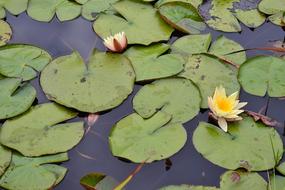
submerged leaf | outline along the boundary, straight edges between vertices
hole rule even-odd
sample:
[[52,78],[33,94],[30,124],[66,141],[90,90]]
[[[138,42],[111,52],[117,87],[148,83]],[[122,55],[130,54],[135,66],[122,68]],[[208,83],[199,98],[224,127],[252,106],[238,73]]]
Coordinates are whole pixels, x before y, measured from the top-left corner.
[[3,20],[0,20],[0,46],[6,45],[7,43],[11,38],[12,34],[12,30],[9,24]]
[[119,183],[118,181],[109,176],[107,176],[103,174],[95,173],[91,173],[81,178],[80,183],[86,190],[113,190]]

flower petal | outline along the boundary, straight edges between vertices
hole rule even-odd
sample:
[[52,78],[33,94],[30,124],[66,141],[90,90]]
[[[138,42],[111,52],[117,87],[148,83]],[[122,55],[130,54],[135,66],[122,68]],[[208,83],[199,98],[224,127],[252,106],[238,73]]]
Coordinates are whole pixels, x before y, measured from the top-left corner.
[[223,131],[227,132],[228,131],[228,127],[227,122],[225,119],[220,117],[219,119],[218,117],[218,124],[221,128]]

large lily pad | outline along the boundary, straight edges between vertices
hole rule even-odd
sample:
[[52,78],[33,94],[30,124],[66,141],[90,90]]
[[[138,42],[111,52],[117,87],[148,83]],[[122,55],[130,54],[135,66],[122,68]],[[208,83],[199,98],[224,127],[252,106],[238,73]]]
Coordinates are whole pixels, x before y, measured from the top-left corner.
[[199,186],[187,185],[172,185],[164,187],[163,187],[158,190],[219,190],[218,188],[214,187]]
[[110,135],[109,140],[110,145],[113,155],[130,160],[137,163],[147,162],[148,163],[152,162],[156,160],[161,160],[169,157],[178,152],[185,144],[187,139],[187,135],[186,131],[181,124],[168,124],[171,119],[170,115],[163,112],[159,112],[152,117],[148,119],[144,119],[137,114],[132,114],[124,118],[120,121],[114,126]]
[[36,91],[33,86],[29,84],[25,84],[21,87],[21,79],[11,78],[3,78],[5,79],[0,79],[0,92],[1,90],[0,97],[0,119],[5,119],[16,116],[28,110],[34,101],[36,97]]
[[233,170],[241,167],[251,171],[260,171],[272,169],[278,164],[283,154],[283,144],[279,135],[275,129],[258,122],[256,122],[250,117],[245,117],[242,121],[233,123],[229,125],[229,132],[225,133],[219,128],[213,125],[203,122],[200,123],[193,136],[193,143],[198,152],[202,154],[207,159],[213,163],[222,167]]
[[260,11],[266,14],[271,15],[269,18],[269,20],[273,23],[281,26],[285,26],[285,20],[284,16],[285,8],[285,1],[279,0],[262,0],[259,4],[258,8],[259,8]]
[[184,71],[179,75],[186,78],[191,80],[197,85],[200,90],[202,98],[202,102],[201,107],[206,108],[209,106],[207,101],[209,96],[212,96],[214,92],[216,87],[221,85],[225,88],[227,93],[230,94],[234,92],[239,91],[240,87],[237,78],[237,70],[232,65],[226,64],[222,62],[216,58],[205,54],[198,55],[194,55],[189,57],[187,62],[186,62]]
[[201,5],[203,2],[203,0],[158,0],[155,5],[157,7],[159,7],[164,4],[170,2],[183,2],[192,4],[195,8],[198,8],[200,4]]
[[12,156],[12,152],[8,149],[4,147],[1,144],[0,146],[0,176],[2,176],[6,169],[10,164]]
[[10,25],[6,22],[4,20],[0,20],[0,46],[6,45],[6,43],[10,40],[12,35],[12,31]]
[[0,18],[5,18],[6,16],[5,9],[7,10],[14,15],[17,15],[23,12],[27,9],[28,1],[29,0],[0,0]]
[[119,0],[87,0],[87,1],[82,7],[82,16],[87,19],[90,20],[94,20],[98,15],[98,14],[103,12],[108,13],[112,13],[116,11],[112,8],[112,4],[116,3]]
[[155,81],[152,83],[144,86],[140,90],[136,95],[133,100],[133,105],[134,109],[138,114],[144,118],[148,118],[155,114],[159,110],[160,110],[173,116],[171,122],[175,122],[184,123],[192,119],[199,113],[201,100],[200,94],[198,89],[190,80],[181,78],[170,78],[168,79],[163,79]]
[[159,56],[168,50],[170,46],[165,44],[156,44],[148,47],[140,46],[134,46],[128,49],[125,54],[131,61],[135,71],[136,75],[136,81],[141,81],[157,79],[163,78],[175,75],[182,71],[184,67],[185,62],[181,55],[169,54]]
[[5,76],[8,77],[16,77],[21,78],[24,80],[29,80],[35,78],[40,71],[51,61],[51,56],[45,51],[39,48],[33,46],[27,45],[8,45],[1,48],[0,49],[0,74]]
[[220,189],[223,190],[267,190],[267,182],[257,173],[246,172],[240,171],[228,171],[221,176]]
[[118,54],[105,53],[95,52],[90,58],[88,66],[85,65],[83,60],[77,52],[75,52],[70,55],[61,57],[50,63],[43,71],[40,79],[42,88],[50,100],[53,100],[68,107],[74,108],[81,111],[94,113],[114,108],[122,103],[128,96],[132,92],[135,78],[134,72],[130,62],[125,56]]
[[128,39],[128,44],[139,44],[148,45],[153,42],[156,42],[169,39],[173,29],[164,22],[154,8],[148,3],[130,0],[123,0],[118,2],[113,5],[114,8],[122,17],[110,14],[101,14],[96,20],[93,26],[95,31],[101,38],[105,38],[116,33],[123,31],[125,32]]
[[58,124],[59,123],[75,117],[77,114],[65,108],[54,103],[48,103],[46,104],[38,105],[32,108],[24,114],[11,120],[7,120],[3,125],[1,129],[0,138],[2,144],[8,147],[16,150],[26,156],[37,156],[49,154],[53,154],[66,151],[70,149],[76,145],[82,138],[84,133],[83,122],[76,122],[72,123]]
[[285,60],[283,59],[271,56],[259,56],[249,59],[240,67],[239,72],[239,80],[241,85],[245,91],[251,94],[259,96],[264,96],[267,92],[270,97],[281,97],[285,96],[285,74],[284,76],[285,70]]
[[48,22],[51,21],[55,14],[56,14],[59,20],[62,21],[71,20],[77,17],[81,14],[81,5],[78,4],[69,0],[30,0],[27,12],[30,17],[38,21]]
[[33,158],[24,157],[20,155],[15,153],[12,158],[12,162],[10,166],[0,180],[0,186],[6,189],[13,190],[45,190],[50,189],[61,181],[67,170],[67,169],[60,166],[48,164],[46,163],[53,163],[60,162],[68,160],[68,157],[66,153],[48,156]]

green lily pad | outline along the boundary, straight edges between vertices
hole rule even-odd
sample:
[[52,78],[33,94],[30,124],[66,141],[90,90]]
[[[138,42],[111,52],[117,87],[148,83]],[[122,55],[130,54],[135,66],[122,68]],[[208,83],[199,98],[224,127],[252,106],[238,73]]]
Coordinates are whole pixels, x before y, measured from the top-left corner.
[[1,144],[0,146],[0,176],[2,176],[5,171],[10,164],[12,156],[12,152],[8,149],[4,147]]
[[126,51],[125,55],[130,59],[135,71],[136,75],[136,81],[143,81],[163,78],[175,75],[182,71],[184,67],[185,62],[182,56],[173,54],[168,54],[159,56],[164,53],[168,50],[170,46],[165,44],[156,44],[147,47],[143,46],[134,46],[130,48]]
[[27,11],[28,15],[33,19],[38,21],[47,22],[51,21],[55,15],[55,13],[60,21],[65,21],[74,19],[79,16],[80,16],[81,12],[81,5],[80,5],[75,2],[74,2],[67,0],[29,0],[29,5]]
[[207,159],[211,162],[222,167],[233,170],[240,168],[244,168],[250,171],[259,171],[268,170],[274,168],[281,158],[283,154],[283,144],[279,135],[275,129],[267,126],[259,122],[255,122],[251,117],[245,117],[242,121],[229,124],[229,132],[226,133],[216,126],[203,122],[200,123],[193,136],[193,143],[197,151],[203,155]]
[[1,143],[6,146],[10,148],[14,149],[26,156],[39,156],[49,154],[53,154],[67,151],[74,147],[82,138],[84,133],[83,122],[76,122],[72,123],[58,124],[59,123],[75,117],[78,114],[54,103],[48,103],[46,104],[38,105],[33,107],[27,112],[20,116],[10,120],[7,120],[3,125],[1,129],[0,138]]
[[29,0],[0,0],[0,18],[5,18],[6,16],[5,9],[9,11],[10,13],[14,15],[18,15],[23,12],[27,9],[28,1]]
[[90,0],[75,0],[76,2],[80,4],[84,4],[88,2]]
[[259,3],[258,8],[259,10],[264,13],[268,15],[272,15],[269,18],[269,20],[273,23],[281,26],[285,26],[284,11],[285,13],[285,2],[281,0],[263,0]]
[[245,25],[250,28],[256,28],[262,25],[265,21],[265,15],[260,13],[257,9],[245,10],[238,9],[235,11],[235,15],[237,19]]
[[55,163],[65,161],[69,159],[66,153],[41,157],[33,158],[24,157],[20,155],[15,153],[12,158],[12,162],[10,166],[0,180],[0,186],[6,189],[13,190],[46,190],[51,188],[62,180],[67,170],[67,169],[60,166],[48,164],[49,163]]
[[285,176],[285,162],[282,163],[277,167],[276,168],[277,171],[281,173],[281,174]]
[[112,6],[112,5],[118,1],[119,0],[87,0],[87,1],[82,7],[82,16],[87,19],[90,20],[94,20],[98,15],[98,14],[103,12],[108,13],[114,13],[115,11]]
[[0,79],[0,92],[1,90],[0,97],[0,119],[5,119],[13,117],[18,115],[28,110],[34,101],[36,97],[36,91],[33,86],[29,84],[25,84],[21,86],[21,79],[11,78],[3,78],[5,79]]
[[7,77],[16,77],[21,78],[26,81],[26,80],[30,80],[36,77],[39,71],[40,72],[51,60],[51,56],[45,51],[39,48],[33,46],[27,45],[8,45],[1,48],[0,49],[0,74]]
[[267,190],[267,182],[257,173],[246,172],[240,171],[226,171],[221,177],[221,183],[220,181],[221,190]]
[[113,190],[118,184],[119,186],[119,182],[113,178],[109,176],[104,175],[104,174],[95,173],[91,173],[81,178],[80,183],[86,190]]
[[268,190],[285,190],[285,177],[284,177],[277,175],[273,174],[271,175],[270,176],[270,182],[268,184]]
[[219,190],[218,188],[214,187],[198,186],[188,185],[184,184],[182,185],[172,185],[160,188],[159,190]]
[[158,9],[159,12],[162,18],[169,24],[174,28],[182,32],[192,34],[198,34],[202,31],[206,29],[206,26],[197,9],[190,3],[175,1],[177,2],[170,2],[162,4]]
[[173,116],[171,122],[185,123],[193,118],[199,113],[201,100],[200,94],[198,89],[190,80],[181,78],[169,78],[155,81],[152,83],[144,86],[140,90],[136,95],[133,100],[133,108],[138,114],[144,118],[149,118],[153,115],[160,110]]
[[0,46],[6,45],[9,40],[11,39],[12,34],[12,30],[9,24],[6,22],[2,20],[0,20]]
[[178,152],[185,144],[187,139],[187,135],[186,131],[181,124],[169,124],[171,117],[170,115],[163,112],[159,112],[152,117],[148,119],[144,119],[135,113],[128,116],[119,121],[113,128],[110,135],[109,140],[111,150],[114,156],[124,158],[136,163],[141,163],[143,162],[150,163],[156,160],[160,160],[168,158]]
[[159,7],[164,4],[170,2],[183,2],[192,4],[195,8],[198,8],[200,4],[201,5],[203,2],[203,0],[158,0],[155,5],[157,7]]
[[241,85],[245,91],[251,94],[258,96],[264,96],[267,92],[270,97],[281,97],[285,96],[285,74],[284,76],[285,68],[285,60],[277,57],[269,56],[259,56],[249,59],[243,64],[241,66],[239,70],[239,75],[238,77]]
[[212,56],[204,54],[196,54],[198,55],[193,55],[189,57],[185,65],[185,70],[178,76],[184,77],[193,81],[197,85],[200,90],[202,98],[202,102],[201,107],[204,108],[208,108],[208,97],[213,95],[216,87],[221,85],[225,88],[227,93],[230,94],[239,91],[240,87],[237,78],[237,69],[230,65],[222,62],[218,59]]
[[56,101],[56,102],[75,109],[86,112],[94,113],[111,109],[121,104],[128,96],[132,92],[135,78],[134,72],[130,62],[125,56],[118,54],[105,53],[95,52],[90,58],[88,66],[85,65],[83,60],[77,51],[70,55],[57,58],[46,67],[42,72],[40,80],[42,88],[50,100]]
[[124,31],[126,34],[129,44],[139,44],[148,45],[152,43],[152,42],[156,42],[169,39],[173,30],[172,28],[165,23],[160,17],[156,10],[148,3],[130,0],[123,0],[118,2],[113,5],[114,8],[122,17],[110,14],[103,14],[99,15],[95,22],[93,27],[95,31],[101,38],[105,38],[116,33]]

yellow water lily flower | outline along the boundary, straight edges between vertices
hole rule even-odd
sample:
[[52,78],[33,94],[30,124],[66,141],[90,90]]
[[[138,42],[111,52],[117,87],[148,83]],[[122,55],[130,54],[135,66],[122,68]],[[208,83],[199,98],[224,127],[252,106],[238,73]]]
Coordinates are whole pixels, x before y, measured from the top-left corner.
[[215,92],[213,97],[208,97],[208,105],[211,111],[214,118],[218,120],[218,125],[227,133],[228,129],[227,121],[234,121],[243,120],[241,119],[243,118],[238,115],[245,111],[240,109],[246,105],[247,105],[247,102],[239,102],[238,98],[239,92],[236,92],[227,97],[225,89],[221,86],[215,89]]
[[108,37],[103,40],[105,42],[103,42],[106,47],[111,51],[114,52],[118,52],[118,53],[122,52],[126,49],[127,45],[128,41],[127,43],[127,38],[125,32],[121,32],[116,34],[112,36],[110,36]]

